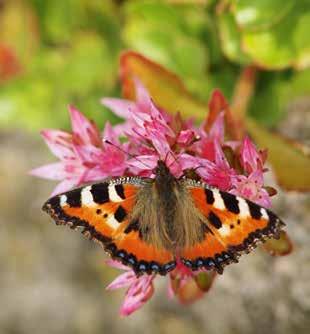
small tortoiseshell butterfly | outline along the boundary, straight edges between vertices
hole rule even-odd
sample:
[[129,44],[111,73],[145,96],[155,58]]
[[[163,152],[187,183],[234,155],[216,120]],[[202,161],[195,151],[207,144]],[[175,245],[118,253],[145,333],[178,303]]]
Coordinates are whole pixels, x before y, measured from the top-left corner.
[[175,268],[177,257],[191,270],[212,269],[222,274],[224,266],[233,262],[238,262],[238,258],[242,253],[251,251],[259,241],[263,241],[269,237],[277,237],[284,224],[274,213],[248,200],[211,187],[204,183],[185,177],[178,179],[173,176],[163,161],[159,161],[155,173],[155,179],[136,177],[122,177],[72,190],[51,198],[44,204],[43,209],[53,217],[57,224],[68,225],[72,228],[83,227],[82,233],[101,243],[106,251],[115,259],[133,268],[137,275],[145,273],[158,273],[164,275]]

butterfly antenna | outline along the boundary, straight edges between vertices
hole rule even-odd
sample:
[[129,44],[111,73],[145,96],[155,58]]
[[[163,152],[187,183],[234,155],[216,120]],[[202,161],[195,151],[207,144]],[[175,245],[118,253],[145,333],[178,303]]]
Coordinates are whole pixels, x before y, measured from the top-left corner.
[[168,158],[169,153],[170,153],[174,160],[174,161],[171,162],[169,166],[167,166],[168,168],[172,166],[172,165],[178,161],[178,157],[174,155],[175,154],[171,151],[168,151],[165,158],[165,164]]
[[108,144],[118,149],[125,154],[130,158],[135,159],[145,166],[148,169],[152,169],[151,167],[147,165],[136,156],[126,151],[122,148],[108,140],[104,140],[104,143]]
[[200,168],[204,168],[206,166],[200,165],[198,166],[194,168],[193,167],[193,171],[195,171]]

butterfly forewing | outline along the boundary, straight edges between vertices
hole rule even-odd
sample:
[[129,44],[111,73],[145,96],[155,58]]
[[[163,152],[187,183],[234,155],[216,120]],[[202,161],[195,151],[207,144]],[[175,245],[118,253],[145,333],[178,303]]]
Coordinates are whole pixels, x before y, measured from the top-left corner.
[[83,227],[82,233],[95,240],[99,241],[105,249],[112,257],[133,268],[137,274],[144,273],[158,272],[161,274],[165,274],[174,268],[175,262],[171,253],[163,249],[157,249],[151,245],[145,243],[142,239],[140,234],[138,221],[132,221],[130,217],[136,201],[137,194],[143,186],[143,180],[138,178],[121,178],[76,189],[54,197],[49,200],[44,204],[43,209],[53,217],[57,224],[70,225],[72,228]]

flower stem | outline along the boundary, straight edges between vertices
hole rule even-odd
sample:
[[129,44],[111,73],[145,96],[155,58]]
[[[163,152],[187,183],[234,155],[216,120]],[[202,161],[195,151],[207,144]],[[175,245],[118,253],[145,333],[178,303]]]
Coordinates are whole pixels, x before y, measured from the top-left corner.
[[246,116],[250,101],[255,89],[256,80],[257,76],[257,71],[258,71],[256,67],[251,65],[246,67],[242,70],[240,75],[236,83],[233,95],[231,106],[235,120],[238,125],[238,138],[239,140],[243,138],[245,134],[245,126],[244,121]]

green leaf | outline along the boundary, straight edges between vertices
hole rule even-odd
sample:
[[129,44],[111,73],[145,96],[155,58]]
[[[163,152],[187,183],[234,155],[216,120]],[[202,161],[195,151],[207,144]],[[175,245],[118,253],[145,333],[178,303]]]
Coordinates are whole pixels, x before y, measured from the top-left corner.
[[297,24],[296,22],[286,21],[285,23],[265,31],[255,32],[245,32],[242,39],[243,49],[253,60],[256,64],[266,69],[283,69],[289,67],[293,62],[295,55],[295,51],[293,46],[290,41],[291,37],[291,25]]
[[293,34],[292,39],[295,46],[297,55],[293,62],[294,66],[299,69],[303,69],[310,66],[310,40],[309,36],[310,18],[310,7],[307,12],[300,16],[296,24]]
[[223,52],[227,58],[234,62],[244,65],[251,63],[251,59],[242,51],[241,46],[241,36],[233,16],[230,12],[223,12],[218,15],[218,24],[220,40],[221,45]]
[[191,15],[192,20],[196,21],[197,25],[191,24],[185,19],[186,15],[182,16],[180,12],[175,7],[163,3],[142,1],[128,4],[126,12],[126,24],[123,31],[124,39],[131,49],[138,51],[162,64],[180,75],[185,80],[190,81],[194,79],[198,80],[202,80],[207,69],[208,65],[208,51],[199,39],[199,35],[202,29],[201,24],[201,16],[197,15]]
[[295,0],[258,0],[234,0],[234,5],[233,9],[236,20],[241,29],[251,30],[255,30],[268,29],[275,24],[282,20],[292,9],[295,3]]
[[211,287],[213,282],[216,275],[217,274],[213,271],[208,271],[210,272],[202,272],[196,275],[195,278],[196,282],[198,286],[202,291],[207,292]]
[[257,31],[251,31],[245,30],[242,34],[242,47],[245,53],[249,55],[257,65],[266,69],[283,69],[292,66],[303,68],[309,65],[310,53],[310,40],[308,37],[308,29],[310,22],[310,3],[308,2],[302,1],[292,9],[290,13],[277,24],[267,30]]
[[44,37],[48,41],[54,43],[65,43],[70,41],[75,30],[80,26],[83,19],[83,9],[82,2],[73,0],[49,1],[43,1],[33,0],[38,11],[39,11],[41,20],[41,26]]
[[26,75],[5,86],[0,92],[0,108],[6,111],[0,117],[0,124],[38,130],[43,127],[60,127],[68,125],[68,116],[66,108],[69,103],[73,104],[89,117],[99,120],[101,125],[104,120],[110,119],[115,120],[111,113],[103,111],[99,104],[100,97],[112,92],[116,83],[117,65],[116,58],[112,56],[104,40],[99,35],[89,32],[85,32],[72,37],[72,46],[64,48],[54,48],[44,49],[34,57]]
[[258,81],[256,85],[255,94],[251,100],[249,110],[249,114],[262,124],[269,127],[276,125],[285,115],[288,105],[298,98],[302,98],[310,94],[310,69],[302,71],[289,71],[272,73],[270,72],[260,72]]
[[246,126],[248,131],[258,145],[263,148],[268,148],[268,160],[271,164],[275,173],[275,175],[280,186],[287,190],[308,191],[310,190],[310,156],[305,154],[301,147],[297,144],[277,134],[273,134],[259,125],[252,119],[248,118],[246,121]]
[[117,73],[117,60],[110,53],[106,41],[96,34],[91,32],[85,32],[81,34],[75,35],[72,41],[72,46],[71,51],[67,54],[65,64],[63,64],[63,72],[62,74],[63,80],[60,84],[65,88],[72,90],[76,94],[87,97],[87,95],[94,86],[113,87]]
[[286,103],[290,102],[293,99],[297,97],[310,95],[310,68],[307,69],[302,71],[292,71],[292,75],[290,79],[288,84],[288,88],[285,95],[281,96],[281,99]]
[[283,73],[278,74],[266,72],[268,73],[260,73],[259,79],[256,87],[255,94],[251,100],[248,112],[253,117],[262,124],[270,127],[276,125],[279,120],[283,117],[285,110],[282,97],[287,91],[288,81]]

